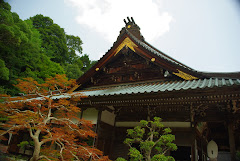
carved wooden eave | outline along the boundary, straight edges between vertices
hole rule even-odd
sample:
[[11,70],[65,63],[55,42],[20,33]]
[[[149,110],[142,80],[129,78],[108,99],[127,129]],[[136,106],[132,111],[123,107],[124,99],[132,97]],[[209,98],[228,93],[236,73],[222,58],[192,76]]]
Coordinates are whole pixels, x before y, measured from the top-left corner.
[[98,63],[93,66],[90,70],[77,80],[78,85],[79,84],[83,84],[92,77],[98,72],[104,68],[106,64],[110,62],[113,59],[118,56],[119,53],[122,49],[127,47],[133,51],[137,54],[142,57],[148,61],[164,68],[168,71],[171,72],[177,76],[182,78],[185,80],[189,80],[196,79],[201,76],[195,76],[198,74],[189,74],[190,72],[185,69],[181,69],[183,68],[181,67],[176,68],[176,64],[175,66],[165,60],[163,60],[156,55],[150,53],[136,43],[134,41],[127,33],[122,36],[122,38],[117,41],[114,45],[98,62]]
[[[145,106],[157,106],[155,105],[167,106],[191,104],[208,104],[229,103],[233,101],[232,105],[236,104],[235,102],[239,102],[240,101],[240,97],[239,88],[236,89],[239,89],[234,91],[228,92],[223,89],[215,90],[217,89],[205,90],[197,90],[193,91],[191,90],[170,92],[163,93],[159,92],[153,93],[130,94],[105,96],[95,96],[86,98],[80,102],[79,103],[80,106],[107,106],[122,107]],[[233,110],[237,112],[237,106],[235,105]],[[228,107],[223,107],[226,108]]]
[[[201,78],[203,78],[203,76],[194,70],[168,56],[155,48],[148,43],[143,40],[142,36],[134,35],[134,31],[131,31],[131,27],[129,23],[127,23],[120,33],[120,34],[117,40],[113,45],[111,49],[89,70],[82,76],[81,77],[77,79],[77,85],[81,84],[83,87],[86,82],[91,81],[96,74],[106,69],[106,65],[115,60],[122,54],[127,51],[124,50],[129,50],[135,54],[142,58],[148,63],[153,64],[157,66],[167,72],[183,80],[191,80]],[[73,91],[77,89],[72,90]]]
[[[174,91],[168,92],[157,92],[129,94],[117,94],[113,95],[93,96],[84,99],[78,103],[79,107],[92,108],[102,108],[109,111],[109,107],[113,107],[119,117],[120,121],[130,121],[137,120],[141,118],[146,118],[147,109],[149,108],[152,109],[152,114],[156,113],[160,115],[164,120],[171,121],[171,120],[196,122],[203,121],[217,121],[226,120],[227,116],[231,116],[233,118],[240,116],[240,86],[234,86],[232,87],[195,89]],[[191,120],[191,115],[193,116]]]

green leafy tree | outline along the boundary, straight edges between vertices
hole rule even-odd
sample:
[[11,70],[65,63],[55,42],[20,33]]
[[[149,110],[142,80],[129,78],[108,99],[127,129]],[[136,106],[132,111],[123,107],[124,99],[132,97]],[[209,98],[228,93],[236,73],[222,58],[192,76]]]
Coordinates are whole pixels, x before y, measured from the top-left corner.
[[40,36],[42,40],[42,44],[41,47],[45,53],[50,59],[50,60],[61,64],[68,78],[72,79],[76,79],[79,77],[87,70],[92,66],[92,62],[86,54],[80,57],[79,55],[82,54],[82,40],[77,36],[69,35],[65,34],[65,31],[61,27],[54,23],[52,19],[48,17],[39,14],[35,16],[30,18],[30,19],[33,23],[33,25],[39,32],[41,36]]
[[33,26],[38,30],[41,35],[41,39],[43,40],[42,44],[42,48],[45,52],[48,57],[53,61],[61,64],[65,64],[70,59],[68,55],[68,50],[66,42],[66,36],[63,28],[62,28],[57,24],[55,24],[51,18],[39,14],[35,16],[30,18],[30,20],[33,22]]
[[[5,68],[3,68],[5,72],[1,74],[0,82],[2,86],[2,88],[5,88],[7,92],[11,94],[15,93],[16,89],[11,85],[15,82],[14,81],[22,71],[23,68],[26,62],[25,61],[26,55],[29,53],[23,52],[22,53],[22,49],[27,45],[29,50],[31,48],[29,44],[31,41],[31,33],[26,22],[20,20],[17,14],[11,12],[11,6],[7,3],[6,3],[2,0],[0,2],[0,54],[0,58],[3,62],[4,60]],[[6,78],[6,68],[9,70],[9,75],[7,79]]]
[[64,67],[66,74],[69,79],[76,79],[81,76],[84,72],[82,71],[83,65],[83,63],[81,59],[80,58],[79,54],[83,53],[82,52],[82,43],[81,39],[77,36],[70,35],[66,35],[66,39],[68,50],[69,57],[69,61],[67,63]]
[[46,50],[41,48],[43,41],[39,32],[33,25],[33,21],[29,20],[24,21],[20,19],[17,13],[11,13],[11,6],[7,3],[1,0],[0,3],[0,60],[1,58],[0,66],[1,70],[0,77],[0,81],[1,85],[0,90],[1,93],[6,92],[9,94],[14,95],[19,92],[12,84],[16,84],[16,79],[21,78],[28,77],[32,77],[41,82],[43,82],[47,77],[54,76],[57,74],[64,74],[64,69],[58,63],[51,61],[49,57],[46,54]]
[[[177,150],[177,146],[172,142],[175,140],[175,136],[171,134],[171,129],[169,128],[164,128],[164,125],[161,123],[162,119],[158,117],[154,117],[154,120],[152,121],[141,120],[139,126],[137,126],[133,129],[128,129],[127,132],[128,138],[125,139],[124,143],[128,145],[129,147],[129,152],[128,154],[130,158],[130,161],[140,161],[144,160],[149,161],[174,161],[174,158],[170,156],[165,155],[167,151],[172,150]],[[133,145],[137,145],[135,144],[139,144],[139,149],[133,147]],[[124,159],[122,158],[118,158],[117,161],[123,161]]]
[[80,57],[77,55],[82,53],[82,40],[77,36],[70,35],[66,35],[66,41],[68,49],[69,59],[70,62],[68,63],[74,63],[75,59],[77,59]]
[[70,35],[66,35],[67,43],[68,48],[78,52],[81,53],[82,53],[82,45],[81,47],[82,43],[82,40],[77,36]]
[[82,75],[83,73],[81,70],[81,69],[78,64],[69,64],[66,66],[65,67],[66,74],[69,79],[76,79]]
[[17,13],[11,12],[11,6],[2,0],[0,0],[0,72],[0,93],[7,93],[11,95],[17,95],[20,91],[11,84],[17,84],[16,79],[21,78],[32,77],[40,83],[43,83],[46,78],[53,77],[57,74],[66,74],[68,78],[75,79],[79,77],[92,66],[92,62],[87,55],[79,56],[82,52],[82,41],[78,36],[66,35],[64,29],[57,24],[55,24],[51,18],[41,15],[37,15],[24,21],[20,19]]
[[96,63],[96,61],[92,61],[90,60],[88,55],[86,54],[82,55],[84,56],[79,57],[79,56],[74,59],[71,64],[69,63],[64,67],[65,71],[66,74],[69,79],[76,79],[78,78],[89,69]]
[[[0,59],[0,80],[4,81],[8,81],[9,79],[9,69],[5,66],[5,62],[4,61]],[[4,94],[6,91],[4,87],[5,86],[0,86],[0,94]]]
[[88,55],[86,54],[84,54],[84,55],[80,57],[80,59],[83,63],[83,66],[82,71],[85,72],[93,66],[96,62],[97,61],[92,61],[90,60]]
[[9,80],[9,69],[5,66],[5,62],[4,61],[0,59],[0,71],[1,75],[0,73],[0,79],[7,80]]

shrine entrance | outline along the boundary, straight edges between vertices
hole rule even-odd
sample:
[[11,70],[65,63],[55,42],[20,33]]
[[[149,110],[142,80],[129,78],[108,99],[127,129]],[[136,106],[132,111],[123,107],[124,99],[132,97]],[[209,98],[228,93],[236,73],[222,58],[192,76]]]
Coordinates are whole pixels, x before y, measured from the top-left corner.
[[171,154],[170,155],[175,158],[175,161],[191,161],[191,147],[187,146],[178,146],[178,147],[177,151],[171,151]]

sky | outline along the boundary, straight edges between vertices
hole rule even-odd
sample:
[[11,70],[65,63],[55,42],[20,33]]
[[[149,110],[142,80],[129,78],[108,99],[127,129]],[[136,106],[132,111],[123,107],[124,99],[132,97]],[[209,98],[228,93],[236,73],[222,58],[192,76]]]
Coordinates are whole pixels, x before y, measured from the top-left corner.
[[146,41],[164,53],[186,65],[198,71],[213,72],[240,72],[240,0],[4,0],[12,6],[12,12],[15,12],[24,20],[37,14],[41,14],[49,17],[53,19],[54,23],[65,29],[66,34],[78,36],[83,40],[83,54],[88,54],[91,60],[98,60],[110,49],[117,38],[121,29],[126,24],[122,21],[128,17],[133,17],[136,23],[141,28],[141,32]]

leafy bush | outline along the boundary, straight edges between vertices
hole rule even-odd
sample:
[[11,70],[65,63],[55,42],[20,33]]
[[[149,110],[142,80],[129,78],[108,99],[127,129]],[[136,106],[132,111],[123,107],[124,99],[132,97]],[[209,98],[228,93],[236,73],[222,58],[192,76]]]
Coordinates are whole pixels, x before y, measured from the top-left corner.
[[[129,146],[129,152],[128,154],[130,158],[130,161],[139,161],[143,160],[150,161],[174,161],[174,158],[170,156],[165,156],[166,152],[170,150],[175,151],[173,150],[177,150],[177,146],[172,142],[175,140],[175,136],[170,133],[172,132],[170,128],[164,128],[164,125],[161,123],[162,119],[158,117],[154,117],[154,120],[152,121],[141,120],[139,126],[134,127],[134,129],[128,129],[127,132],[128,138],[124,139],[126,140],[123,142]],[[139,144],[139,150],[132,146],[137,144],[135,143]],[[154,150],[158,151],[156,155],[151,155],[153,150]],[[123,161],[123,158],[119,158],[116,160],[120,161]]]

